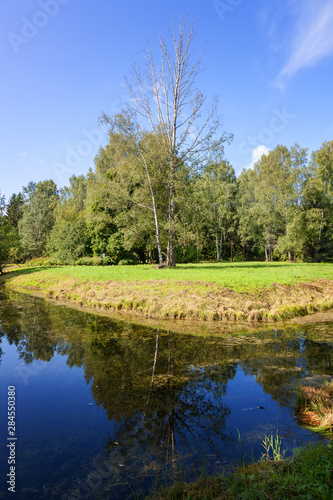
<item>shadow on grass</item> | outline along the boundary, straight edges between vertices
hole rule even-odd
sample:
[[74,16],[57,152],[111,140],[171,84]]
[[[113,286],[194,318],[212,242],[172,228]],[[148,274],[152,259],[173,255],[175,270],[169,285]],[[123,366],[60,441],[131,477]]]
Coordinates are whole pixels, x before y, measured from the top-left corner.
[[204,265],[206,264],[191,265],[185,264],[177,264],[176,269],[197,269],[195,270],[202,269],[210,269],[214,270],[221,269],[221,270],[230,268],[237,269],[245,269],[250,268],[254,269],[261,268],[268,268],[270,264],[272,264],[274,268],[282,267],[286,267],[286,264],[290,264],[288,263],[251,263],[237,264],[225,262],[221,262],[217,263]]

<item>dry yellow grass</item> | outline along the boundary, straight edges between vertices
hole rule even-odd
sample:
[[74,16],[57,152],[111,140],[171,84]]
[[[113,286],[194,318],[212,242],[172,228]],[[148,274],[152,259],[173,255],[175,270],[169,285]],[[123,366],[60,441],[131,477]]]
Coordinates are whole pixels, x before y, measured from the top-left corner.
[[273,322],[292,318],[330,309],[333,307],[333,280],[322,279],[306,283],[297,283],[292,285],[276,284],[252,291],[241,292],[224,287],[216,283],[205,283],[198,281],[176,281],[158,280],[123,282],[113,280],[95,282],[74,278],[46,275],[41,272],[35,272],[35,274],[14,276],[7,281],[7,286],[21,292],[35,293],[46,298],[63,301],[97,310],[126,311],[149,318],[162,319],[180,319],[213,321]]
[[298,418],[301,424],[313,428],[319,432],[321,432],[332,435],[333,429],[333,382],[329,384],[321,386],[311,386],[313,387],[304,386],[300,387],[299,390],[297,412]]

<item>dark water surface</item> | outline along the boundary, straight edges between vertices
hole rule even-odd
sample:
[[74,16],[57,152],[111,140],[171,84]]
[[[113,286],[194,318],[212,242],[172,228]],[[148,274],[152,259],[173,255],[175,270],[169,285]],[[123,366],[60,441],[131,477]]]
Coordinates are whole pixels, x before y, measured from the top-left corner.
[[[245,334],[204,336],[158,331],[51,304],[43,300],[19,294],[1,292],[0,302],[1,452],[1,498],[39,499],[60,498],[82,498],[113,499],[140,498],[156,485],[167,484],[178,479],[193,480],[203,473],[226,471],[244,455],[249,459],[259,459],[264,451],[261,445],[264,437],[278,431],[287,456],[292,455],[292,449],[320,439],[314,433],[300,428],[294,419],[295,388],[301,380],[332,376],[333,342],[333,322],[289,327]],[[7,440],[7,388],[10,384],[16,387],[16,494],[8,493],[7,475],[9,471]]]

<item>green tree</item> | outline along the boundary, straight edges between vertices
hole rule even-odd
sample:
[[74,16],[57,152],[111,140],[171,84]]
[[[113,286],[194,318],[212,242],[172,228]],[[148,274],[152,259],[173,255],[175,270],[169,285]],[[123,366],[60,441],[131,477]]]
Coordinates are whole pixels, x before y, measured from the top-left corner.
[[14,194],[10,197],[8,203],[6,207],[6,212],[7,222],[13,227],[17,229],[18,227],[18,223],[22,216],[22,214],[23,198],[22,193],[17,194],[19,195]]
[[6,203],[5,196],[3,195],[1,195],[1,190],[0,192],[0,217],[3,217],[5,215],[6,209]]
[[265,256],[267,261],[273,260],[273,251],[278,238],[284,231],[284,216],[281,215],[281,210],[285,207],[286,201],[290,193],[290,187],[287,183],[288,175],[288,162],[289,154],[288,149],[283,146],[278,146],[273,151],[261,157],[252,170],[248,170],[250,187],[253,191],[255,202],[253,209],[253,213],[262,229],[262,234],[264,242]]
[[6,220],[5,216],[0,216],[0,274],[3,274],[3,270],[6,264],[10,261],[13,254],[13,250],[18,247],[19,244],[17,232]]
[[[177,31],[172,23],[169,40],[161,35],[158,39],[160,58],[159,65],[155,64],[152,51],[149,45],[147,52],[143,54],[146,65],[143,73],[136,62],[134,66],[134,84],[128,84],[131,97],[131,105],[143,121],[146,127],[154,136],[158,144],[158,150],[166,161],[165,180],[166,187],[163,198],[168,200],[168,210],[167,266],[172,267],[176,265],[177,227],[177,207],[176,203],[177,173],[180,165],[185,165],[190,168],[198,167],[211,152],[213,148],[223,150],[223,143],[230,137],[220,131],[220,123],[217,113],[217,101],[207,113],[205,112],[206,98],[196,89],[196,81],[201,69],[202,55],[195,59],[192,55],[194,33],[192,24],[188,24],[180,19]],[[142,159],[148,167],[149,163],[145,155],[145,151],[141,151]],[[158,202],[154,193],[156,204]]]
[[163,263],[161,235],[161,221],[167,212],[167,202],[162,195],[164,191],[163,160],[154,135],[146,133],[135,124],[132,113],[124,112],[112,118],[103,116],[101,120],[109,126],[109,141],[105,148],[101,148],[95,160],[96,169],[94,173],[91,172],[88,178],[88,188],[87,215],[91,222],[109,237],[119,229],[123,233],[125,249],[129,250],[136,246],[153,244],[157,246],[159,262]]
[[320,148],[312,153],[310,165],[310,173],[305,188],[306,191],[305,200],[307,206],[306,215],[306,229],[307,233],[306,244],[306,257],[310,260],[320,261],[333,259],[333,241],[332,237],[333,223],[333,141],[325,141]]
[[81,257],[91,254],[90,244],[91,239],[86,222],[84,213],[86,197],[86,180],[83,175],[77,176],[73,175],[69,180],[69,186],[60,189],[58,202],[54,213],[55,217],[55,223],[47,238],[47,253],[54,259],[62,263],[72,264]]
[[287,255],[289,262],[296,262],[297,255],[303,256],[303,249],[306,237],[305,210],[305,203],[304,193],[309,174],[307,156],[308,150],[301,148],[296,143],[289,151],[286,160],[286,165],[283,171],[284,175],[280,178],[279,189],[281,191],[280,202],[277,206],[278,211],[284,223],[284,234],[281,234],[277,242],[277,250],[281,253]]
[[67,221],[76,220],[79,216],[83,215],[87,194],[87,182],[85,176],[81,175],[77,176],[73,175],[69,180],[69,186],[59,190],[59,198],[55,213],[56,221]]
[[22,217],[18,224],[19,233],[23,250],[23,256],[26,258],[38,257],[42,256],[45,250],[47,239],[55,222],[55,213],[58,197],[57,187],[53,181],[51,180],[37,183],[30,183],[23,191],[25,198],[25,202],[22,209],[23,213]]
[[50,233],[47,244],[47,253],[54,259],[59,262],[67,264],[72,264],[81,257],[90,254],[90,239],[87,233],[87,227],[85,221],[82,219],[78,219],[70,222],[61,222],[56,224]]
[[238,223],[238,236],[242,247],[243,261],[247,257],[250,249],[251,254],[251,258],[262,258],[264,246],[263,235],[263,229],[261,224],[256,217],[256,201],[254,195],[254,191],[250,182],[249,171],[243,170],[237,180],[236,207],[236,215]]
[[225,159],[224,161],[208,163],[202,176],[197,180],[198,188],[198,192],[201,202],[201,212],[202,222],[208,231],[207,237],[214,242],[216,255],[216,260],[219,262],[222,256],[223,245],[228,239],[232,225],[234,209],[236,186],[236,177],[232,167]]
[[[272,151],[265,155],[255,164],[254,168],[249,170],[243,178],[243,188],[247,185],[248,192],[247,197],[251,212],[251,216],[255,218],[255,225],[259,227],[264,245],[265,257],[267,261],[273,260],[273,253],[274,249],[281,255],[285,254],[290,261],[296,260],[297,252],[301,253],[304,241],[304,208],[303,204],[304,200],[303,191],[308,176],[307,159],[307,150],[296,145],[289,149],[284,146],[278,146]],[[246,226],[252,227],[252,235],[254,227],[250,222],[247,215],[243,213],[240,222],[241,240],[245,243],[247,230]]]

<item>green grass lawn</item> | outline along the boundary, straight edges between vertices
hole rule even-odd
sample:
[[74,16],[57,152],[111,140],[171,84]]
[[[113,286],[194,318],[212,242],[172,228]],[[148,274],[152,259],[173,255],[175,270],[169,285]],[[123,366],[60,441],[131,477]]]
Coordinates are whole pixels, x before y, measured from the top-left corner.
[[37,293],[48,298],[65,301],[95,309],[104,309],[128,311],[137,315],[158,319],[176,319],[238,321],[277,321],[333,309],[333,264],[303,264],[253,262],[243,263],[225,263],[182,264],[173,269],[157,269],[152,265],[128,266],[99,266],[30,267],[17,269],[3,277],[9,287],[25,293]]
[[107,281],[112,280],[129,282],[134,281],[163,280],[171,281],[175,280],[216,283],[225,287],[238,291],[252,290],[268,286],[273,283],[290,284],[309,281],[322,278],[333,279],[333,264],[319,263],[303,263],[293,264],[281,262],[268,263],[264,262],[251,262],[225,263],[180,264],[174,269],[157,269],[150,265],[126,266],[107,266],[103,267],[83,266],[71,266],[39,269],[53,276],[57,275],[61,277],[69,276],[84,281]]

